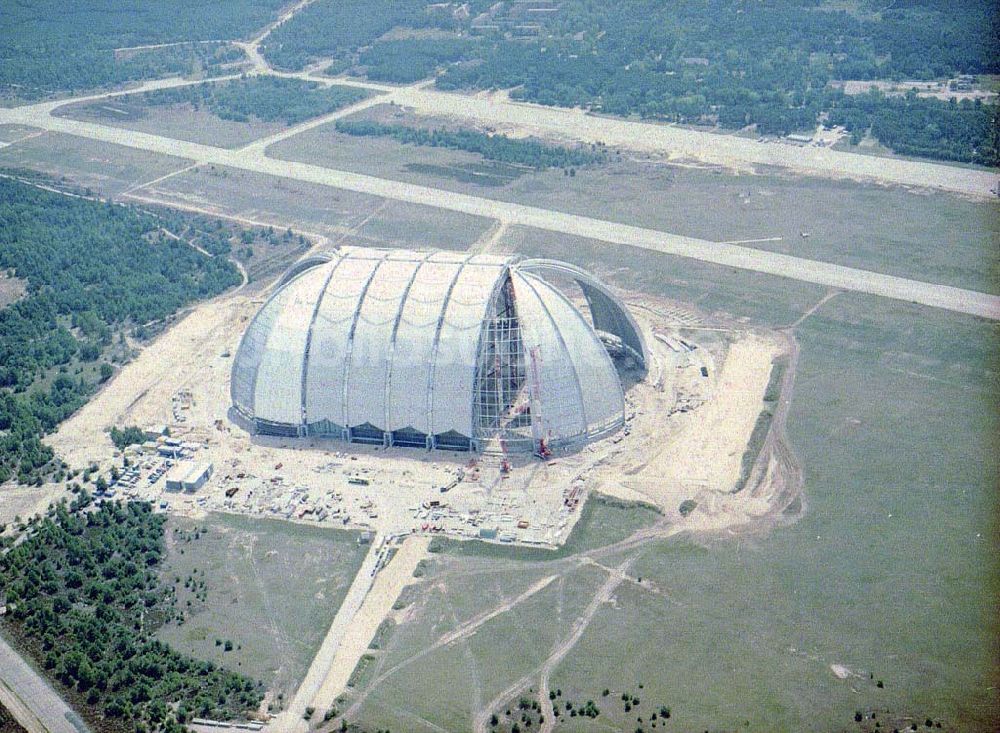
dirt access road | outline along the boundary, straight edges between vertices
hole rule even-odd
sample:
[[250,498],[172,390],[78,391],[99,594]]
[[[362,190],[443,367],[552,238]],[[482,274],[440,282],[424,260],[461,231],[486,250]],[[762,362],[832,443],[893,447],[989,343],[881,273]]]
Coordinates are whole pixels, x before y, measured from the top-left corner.
[[374,582],[361,607],[352,620],[349,629],[340,642],[327,676],[312,700],[312,707],[323,712],[332,707],[336,699],[346,688],[353,672],[371,643],[378,629],[390,612],[405,586],[416,581],[413,574],[417,566],[427,555],[430,538],[425,536],[411,536],[404,540],[393,558],[376,576]]
[[862,292],[1000,320],[1000,297],[993,295],[800,258],[732,244],[717,243],[614,222],[479,197],[303,163],[274,160],[258,149],[229,150],[86,122],[54,117],[49,112],[57,105],[50,103],[0,110],[0,123],[25,125],[187,159],[196,163],[219,165],[363,193],[384,198],[506,221],[509,225],[520,225],[701,260],[726,266],[811,282],[835,289]]

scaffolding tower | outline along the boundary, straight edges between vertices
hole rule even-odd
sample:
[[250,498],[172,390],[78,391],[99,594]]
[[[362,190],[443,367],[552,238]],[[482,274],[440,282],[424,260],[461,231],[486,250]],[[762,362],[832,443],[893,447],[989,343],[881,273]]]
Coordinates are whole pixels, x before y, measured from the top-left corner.
[[506,454],[509,443],[520,449],[531,446],[531,421],[530,398],[526,376],[524,347],[516,306],[512,281],[508,275],[491,303],[484,326],[484,345],[480,352],[475,406],[477,438],[483,451]]

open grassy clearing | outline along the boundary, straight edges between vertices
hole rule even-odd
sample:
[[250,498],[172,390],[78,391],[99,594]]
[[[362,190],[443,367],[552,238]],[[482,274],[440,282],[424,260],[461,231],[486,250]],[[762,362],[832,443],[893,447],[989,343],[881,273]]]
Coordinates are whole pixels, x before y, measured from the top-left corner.
[[197,167],[136,192],[140,195],[155,198],[169,205],[204,208],[217,213],[266,223],[282,229],[288,226],[326,235],[335,235],[358,225],[380,205],[381,199],[347,191],[215,165]]
[[20,299],[25,293],[27,289],[27,281],[4,272],[0,272],[0,309]]
[[[433,730],[434,724],[455,731],[469,730],[473,715],[516,680],[541,666],[562,634],[581,613],[607,575],[604,569],[589,565],[578,566],[565,556],[620,540],[659,517],[655,510],[600,498],[589,502],[570,539],[569,551],[542,552],[477,543],[451,543],[424,566],[421,584],[409,590],[397,623],[378,641],[377,668],[363,670],[363,679],[369,682],[399,664],[405,665],[379,684],[362,706],[359,719],[370,728],[388,725],[393,730]],[[410,664],[406,662],[435,643],[440,638],[531,590],[539,582],[564,573],[509,610],[489,619],[471,635],[436,650]]]
[[88,188],[100,195],[113,196],[142,183],[184,168],[190,164],[186,160],[60,133],[47,132],[0,149],[0,168],[25,168],[44,173],[56,179],[66,179],[79,187]]
[[[388,726],[391,730],[471,730],[473,715],[519,678],[543,664],[562,630],[580,614],[606,576],[603,570],[586,566],[570,570],[565,585],[557,580],[507,612],[490,619],[472,635],[431,652],[412,665],[404,667],[377,686],[363,704],[358,720],[368,729]],[[519,586],[496,587],[483,578],[446,575],[429,587],[413,620],[399,625],[390,639],[383,668],[416,654],[447,630],[449,625],[466,619],[462,610],[487,609],[518,593]],[[498,571],[509,576],[521,563],[493,562]]]
[[254,519],[235,515],[211,514],[201,521],[171,516],[167,526],[168,558],[161,577],[177,589],[178,607],[191,615],[184,624],[169,623],[159,631],[158,638],[198,658],[212,661],[264,681],[275,697],[282,692],[287,700],[304,675],[368,548],[357,545],[355,532],[305,526],[277,520]]
[[[594,687],[618,689],[644,682],[647,697],[672,703],[675,723],[683,729],[735,729],[750,720],[750,731],[854,730],[854,711],[884,710],[943,720],[950,731],[993,730],[1000,721],[1000,707],[989,686],[998,683],[992,655],[998,628],[991,604],[999,589],[993,523],[996,485],[1000,475],[993,436],[997,435],[996,326],[916,307],[880,308],[877,301],[854,295],[831,302],[799,329],[802,351],[788,431],[805,467],[808,513],[798,523],[751,542],[728,540],[701,546],[682,540],[661,543],[642,555],[634,571],[669,589],[676,604],[660,605],[625,587],[618,594],[618,607],[603,609],[570,657],[559,668],[552,681],[577,695],[594,695]],[[859,675],[842,681],[834,677],[830,664],[842,664]]]
[[356,137],[336,131],[335,122],[313,128],[268,147],[268,155],[275,158],[298,161],[306,161],[331,168],[347,170],[399,180],[483,195],[497,196],[497,191],[523,176],[534,177],[535,173],[526,168],[488,162],[480,155],[460,150],[407,145],[386,137]]
[[[269,155],[513,202],[606,219],[716,241],[773,239],[777,241],[747,242],[747,246],[901,276],[990,292],[1000,292],[1000,255],[981,246],[983,235],[1000,236],[1000,209],[990,203],[904,189],[763,171],[761,175],[737,175],[717,169],[682,168],[661,163],[621,160],[578,169],[573,177],[558,169],[539,172],[485,162],[481,156],[461,151],[406,145],[387,138],[358,138],[338,133],[331,122],[269,147]],[[346,119],[366,119],[367,111]]]
[[210,165],[193,169],[137,192],[166,204],[201,208],[221,215],[232,216],[274,225],[280,232],[287,226],[327,236],[332,240],[356,245],[464,250],[490,227],[490,222],[479,217],[392,201],[323,186],[218,166]]
[[[972,731],[995,729],[1000,721],[993,653],[999,633],[992,602],[1000,590],[995,529],[995,487],[1000,480],[995,435],[1000,434],[997,325],[973,318],[854,294],[839,294],[795,328],[802,347],[788,430],[806,473],[804,519],[764,535],[696,543],[681,537],[646,548],[632,571],[666,592],[663,598],[624,583],[555,672],[550,685],[575,701],[595,700],[603,712],[596,721],[568,718],[561,730],[633,729],[639,724],[618,705],[601,703],[602,688],[639,693],[645,702],[672,706],[672,730],[867,730],[854,724],[854,712],[874,708],[943,721],[945,729]],[[563,258],[594,270],[633,293],[645,291],[696,302],[707,311],[721,310],[754,324],[785,325],[794,322],[824,295],[821,288],[654,254],[616,250],[597,244],[513,228],[504,244],[526,254]],[[471,696],[469,681],[456,688],[447,671],[434,670],[435,679],[415,679],[404,699]],[[361,718],[370,727],[412,728],[405,715],[375,695]],[[442,554],[453,575],[484,558]],[[432,636],[419,617],[392,633]],[[861,675],[840,680],[830,666],[840,663]],[[466,730],[467,724],[434,721],[447,730]]]
[[129,95],[117,98],[72,104],[58,109],[58,116],[183,140],[220,147],[231,148],[241,147],[257,139],[278,132],[286,127],[281,123],[256,120],[241,122],[222,119],[204,109],[195,109],[189,104],[180,104],[152,107],[141,104]]
[[824,296],[825,290],[820,286],[749,271],[726,268],[709,263],[633,248],[612,246],[602,242],[515,226],[507,229],[497,247],[505,251],[513,251],[528,257],[545,257],[567,261],[593,272],[626,294],[648,293],[693,305],[703,312],[725,314],[749,323],[777,326],[793,323]]
[[420,584],[406,587],[396,604],[396,624],[381,637],[378,647],[385,657],[380,673],[411,658],[414,654],[433,645],[442,635],[453,631],[462,623],[489,611],[505,599],[515,598],[552,573],[552,569],[541,565],[528,566],[523,563],[471,558],[454,561],[439,555],[425,565],[425,575]]
[[355,234],[363,242],[354,242],[374,246],[386,246],[415,249],[440,249],[461,251],[466,249],[479,239],[493,225],[490,220],[473,215],[402,202],[387,201],[385,206],[367,220]]
[[33,133],[41,131],[36,128],[29,127],[21,125],[5,124],[0,126],[0,143],[10,144],[23,138]]
[[366,90],[340,86],[322,87],[315,83],[272,77],[251,77],[133,94],[66,105],[55,112],[59,116],[226,148],[240,147],[316,116],[327,114],[369,96]]

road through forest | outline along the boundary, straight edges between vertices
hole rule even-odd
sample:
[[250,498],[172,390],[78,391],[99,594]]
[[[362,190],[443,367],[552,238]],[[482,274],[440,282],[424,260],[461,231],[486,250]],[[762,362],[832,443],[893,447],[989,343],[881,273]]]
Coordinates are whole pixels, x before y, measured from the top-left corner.
[[0,701],[29,733],[89,733],[89,729],[43,678],[0,635]]

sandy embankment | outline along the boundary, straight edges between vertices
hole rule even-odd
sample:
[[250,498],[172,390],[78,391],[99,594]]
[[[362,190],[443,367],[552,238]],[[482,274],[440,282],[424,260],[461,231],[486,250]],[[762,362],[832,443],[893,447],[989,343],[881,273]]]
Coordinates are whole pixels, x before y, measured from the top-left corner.
[[[94,461],[104,468],[109,468],[115,449],[110,440],[94,440],[113,426],[136,424],[143,426],[172,422],[169,412],[172,398],[179,384],[189,383],[202,370],[213,367],[227,349],[234,354],[245,318],[250,316],[257,305],[245,296],[235,295],[218,301],[202,304],[172,325],[151,344],[145,347],[134,361],[123,367],[111,382],[46,440],[71,467],[83,467]],[[227,359],[217,368],[225,368],[231,360]],[[157,414],[150,414],[152,405]]]
[[784,351],[778,340],[754,333],[747,333],[731,343],[725,355],[721,370],[712,384],[709,400],[681,418],[675,432],[666,431],[658,448],[648,444],[641,469],[617,481],[605,480],[601,490],[629,499],[642,498],[658,506],[669,515],[676,515],[680,503],[687,499],[696,499],[702,509],[687,519],[686,527],[709,529],[730,525],[738,516],[759,513],[758,501],[748,493],[735,495],[730,494],[739,478],[743,456],[761,410],[774,359]]

